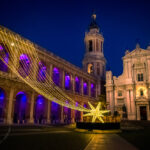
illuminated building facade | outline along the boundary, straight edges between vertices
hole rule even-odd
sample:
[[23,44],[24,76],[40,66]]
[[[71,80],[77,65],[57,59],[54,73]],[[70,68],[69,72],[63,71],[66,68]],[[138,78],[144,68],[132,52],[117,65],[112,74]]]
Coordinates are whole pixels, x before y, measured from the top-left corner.
[[[5,54],[4,58],[5,64],[0,60],[0,123],[6,123],[10,124],[15,123],[21,124],[26,123],[46,123],[51,124],[60,123],[73,123],[76,121],[83,121],[83,112],[64,107],[54,102],[49,101],[43,96],[33,90],[30,86],[25,83],[19,78],[8,68],[6,64],[9,64],[11,57],[10,59],[9,49],[13,49],[13,47],[17,47],[17,50],[30,47],[34,48],[38,52],[39,62],[32,62],[32,59],[30,57],[32,52],[30,50],[30,54],[24,53],[17,55],[13,61],[18,69],[18,73],[24,78],[28,78],[31,70],[36,80],[39,84],[44,84],[46,77],[46,73],[49,74],[54,83],[60,88],[71,98],[75,101],[75,106],[81,105],[84,107],[88,107],[88,100],[92,103],[96,102],[97,97],[101,92],[101,88],[100,82],[105,76],[105,72],[103,69],[103,75],[95,73],[88,72],[87,70],[83,70],[70,63],[63,59],[44,49],[15,33],[5,28],[0,26],[0,55]],[[103,39],[99,32],[95,22],[92,26],[91,24],[89,34],[92,30],[97,33],[93,33],[92,38],[98,39],[100,44]],[[103,50],[99,47],[98,52],[95,52],[96,48],[92,47],[91,55],[96,55],[100,52],[103,57],[98,57],[96,61],[98,62],[98,59],[104,58],[103,54]],[[33,71],[32,69],[33,65],[36,65],[38,69]],[[94,58],[90,63],[94,65]],[[85,58],[84,60],[84,69],[85,67]],[[101,61],[99,61],[99,66],[101,65]],[[95,69],[93,65],[93,72]]]
[[106,74],[106,90],[107,104],[107,108],[111,110],[112,114],[114,114],[118,112],[123,118],[126,118],[130,120],[150,120],[150,46],[149,46],[145,49],[140,48],[139,44],[137,44],[135,49],[134,50],[130,52],[127,50],[124,57],[123,58],[123,73],[119,77],[113,76],[111,71],[107,71]]

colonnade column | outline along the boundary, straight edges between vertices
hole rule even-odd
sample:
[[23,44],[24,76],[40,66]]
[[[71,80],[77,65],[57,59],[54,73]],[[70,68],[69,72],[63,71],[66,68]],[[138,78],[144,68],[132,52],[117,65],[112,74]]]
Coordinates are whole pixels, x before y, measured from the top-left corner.
[[74,94],[75,92],[75,75],[72,75],[72,79],[71,77],[72,81],[72,90]]
[[47,123],[50,124],[51,122],[51,118],[50,120],[51,116],[51,102],[52,101],[48,100],[47,111]]
[[64,83],[65,79],[65,72],[66,71],[62,70],[62,75],[61,82],[61,86],[64,90],[65,86],[64,84],[65,82]]
[[[80,114],[80,122],[83,122],[83,111],[81,111]],[[83,106],[83,103],[80,104]]]
[[81,95],[83,95],[83,78],[81,78]]
[[8,106],[7,113],[6,123],[8,124],[12,124],[13,117],[12,112],[13,102],[14,92],[14,88],[12,87],[11,86],[10,91],[8,102]]
[[89,95],[88,93],[89,97],[91,97],[91,83],[92,82],[88,81],[88,91]]
[[51,63],[49,69],[49,74],[52,80],[53,72],[53,65]]
[[59,106],[61,107],[61,122],[63,125],[64,121],[64,107],[63,106]]
[[29,123],[34,123],[34,119],[33,115],[34,111],[34,104],[35,96],[35,92],[33,90],[31,97],[30,110],[30,114]]
[[75,110],[73,109],[71,109],[71,123],[75,123]]

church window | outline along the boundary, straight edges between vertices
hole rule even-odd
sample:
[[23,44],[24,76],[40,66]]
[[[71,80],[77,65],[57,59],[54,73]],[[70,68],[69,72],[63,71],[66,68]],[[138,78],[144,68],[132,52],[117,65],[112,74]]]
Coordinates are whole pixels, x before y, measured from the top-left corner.
[[138,81],[143,81],[143,74],[139,74],[137,75]]
[[89,42],[89,52],[92,52],[93,50],[93,44],[91,39]]
[[93,73],[93,65],[92,64],[88,64],[87,71],[89,74]]
[[118,96],[122,96],[122,91],[118,91]]
[[140,96],[143,96],[144,95],[143,90],[140,90]]

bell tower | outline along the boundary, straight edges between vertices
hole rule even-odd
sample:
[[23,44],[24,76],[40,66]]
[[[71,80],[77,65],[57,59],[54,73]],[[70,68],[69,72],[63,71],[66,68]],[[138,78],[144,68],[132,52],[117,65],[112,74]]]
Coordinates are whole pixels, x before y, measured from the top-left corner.
[[103,36],[100,32],[100,29],[96,21],[96,15],[94,12],[91,17],[91,22],[88,28],[88,32],[85,33],[84,44],[85,42],[85,53],[84,58],[82,62],[84,71],[88,72],[90,74],[94,75],[97,79],[99,83],[98,86],[98,94],[99,94],[103,93],[105,80],[105,76],[106,60],[104,56],[103,50],[103,46],[104,40]]

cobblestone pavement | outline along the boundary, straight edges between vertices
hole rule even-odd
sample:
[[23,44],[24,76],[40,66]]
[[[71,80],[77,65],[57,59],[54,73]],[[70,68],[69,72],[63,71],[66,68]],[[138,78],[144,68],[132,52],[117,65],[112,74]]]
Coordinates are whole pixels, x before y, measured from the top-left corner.
[[91,141],[90,142],[86,147],[84,150],[137,150],[137,148],[136,148],[125,140],[118,135],[116,134],[95,134]]

